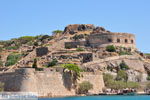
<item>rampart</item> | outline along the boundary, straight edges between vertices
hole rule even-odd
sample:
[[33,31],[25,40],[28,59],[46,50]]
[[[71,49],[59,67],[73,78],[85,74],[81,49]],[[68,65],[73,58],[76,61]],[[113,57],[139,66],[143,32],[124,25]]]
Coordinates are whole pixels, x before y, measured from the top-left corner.
[[[76,95],[76,91],[73,89],[69,90],[67,87],[68,84],[67,81],[64,81],[64,77],[62,73],[61,72],[57,72],[57,70],[46,68],[48,69],[44,69],[44,71],[35,71],[35,69],[31,68],[20,68],[22,69],[17,69],[13,71],[9,72],[6,72],[0,73],[0,81],[4,83],[5,84],[4,89],[5,91],[14,92],[14,91],[19,92],[37,92],[40,97],[55,97],[68,96],[72,96]],[[93,89],[89,91],[91,92],[89,93],[97,94],[103,91],[102,90],[102,89],[104,86],[102,74],[100,72],[96,73],[88,72],[90,73],[82,73],[83,77],[77,82],[80,83],[83,81],[88,81],[93,84]],[[66,79],[68,77],[67,75]]]

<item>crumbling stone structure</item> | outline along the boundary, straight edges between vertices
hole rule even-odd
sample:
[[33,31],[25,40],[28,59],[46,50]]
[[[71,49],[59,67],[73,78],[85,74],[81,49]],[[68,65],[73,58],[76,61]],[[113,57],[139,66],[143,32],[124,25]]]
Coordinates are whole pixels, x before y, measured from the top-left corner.
[[118,33],[106,32],[104,33],[96,33],[90,34],[90,35],[87,40],[89,45],[89,46],[94,47],[106,47],[108,45],[112,45],[125,47],[129,48],[128,47],[132,48],[136,48],[135,41],[135,36],[133,34],[123,33]]
[[[85,39],[87,40],[81,41],[75,41],[67,42],[65,43],[65,47],[70,46],[70,48],[75,48],[79,46],[88,46],[94,48],[105,47],[109,45],[112,45],[124,47],[134,49],[136,49],[135,39],[135,35],[134,34],[124,33],[119,33],[111,32],[107,30],[102,27],[97,27],[95,28],[94,26],[90,25],[90,27],[91,28],[87,28],[89,25],[72,25],[67,27],[66,27],[64,32],[67,33],[69,33],[73,31],[74,33],[78,33],[79,31],[79,33],[85,31],[90,30],[89,32],[89,36]],[[79,28],[82,26],[84,26],[84,28],[82,29]]]
[[36,55],[39,57],[46,55],[47,55],[48,52],[48,48],[46,47],[39,47],[41,48],[36,48]]

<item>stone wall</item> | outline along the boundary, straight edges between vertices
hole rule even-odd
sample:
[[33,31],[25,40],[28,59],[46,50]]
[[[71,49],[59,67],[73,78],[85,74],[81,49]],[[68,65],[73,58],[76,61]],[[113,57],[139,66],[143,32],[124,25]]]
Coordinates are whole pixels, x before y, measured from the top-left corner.
[[47,55],[48,53],[48,48],[46,47],[38,47],[40,48],[36,48],[36,55],[39,56]]
[[94,33],[90,35],[89,36],[87,39],[88,42],[91,47],[104,47],[108,45],[114,45],[118,46],[127,47],[136,48],[135,40],[135,36],[133,34],[123,33],[118,33],[107,32],[103,33]]
[[86,45],[86,41],[74,41],[70,42],[65,42],[65,48],[77,48],[79,46],[85,46]]
[[[61,73],[51,69],[44,69],[44,71],[35,71],[34,69],[30,68],[23,68],[21,69],[15,70],[11,72],[0,73],[0,81],[4,83],[5,83],[5,91],[12,91],[29,92],[36,92],[40,95],[38,96],[48,96],[52,97],[65,96],[72,96],[76,95],[76,93],[74,89],[68,90],[64,84],[66,84],[63,78],[64,78],[62,74]],[[94,87],[92,90],[89,91],[92,93],[97,94],[101,92],[103,87],[104,87],[103,78],[101,73],[100,72],[98,73],[82,73],[83,77],[77,82],[81,83],[83,81],[88,81],[92,83]]]

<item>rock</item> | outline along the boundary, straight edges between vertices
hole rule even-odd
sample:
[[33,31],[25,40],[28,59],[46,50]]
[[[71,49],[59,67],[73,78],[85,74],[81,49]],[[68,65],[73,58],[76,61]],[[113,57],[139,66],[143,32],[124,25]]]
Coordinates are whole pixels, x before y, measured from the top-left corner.
[[99,33],[104,32],[108,32],[110,31],[106,31],[105,28],[101,27],[96,27],[93,31],[92,33]]
[[146,82],[147,80],[147,74],[145,73],[141,73],[137,71],[130,69],[132,70],[128,70],[127,72],[128,76],[128,81],[137,82]]
[[94,25],[90,24],[75,24],[71,25],[68,25],[67,28],[66,26],[64,31],[63,34],[74,34],[80,31],[89,31],[94,29],[96,27]]

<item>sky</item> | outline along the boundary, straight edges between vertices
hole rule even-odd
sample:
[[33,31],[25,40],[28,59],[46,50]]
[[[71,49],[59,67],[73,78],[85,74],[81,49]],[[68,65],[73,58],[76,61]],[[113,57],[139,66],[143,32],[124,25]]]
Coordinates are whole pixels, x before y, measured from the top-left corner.
[[63,30],[66,25],[71,24],[93,24],[96,26],[101,26],[108,30],[109,30],[113,32],[125,32],[132,33],[136,35],[136,40],[137,48],[141,51],[146,53],[150,53],[150,45],[149,47],[150,39],[150,0],[0,0],[0,40],[8,40],[12,38],[16,38],[22,36],[33,36],[43,34],[47,34],[51,35],[51,31],[58,29]]

